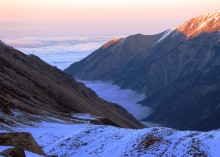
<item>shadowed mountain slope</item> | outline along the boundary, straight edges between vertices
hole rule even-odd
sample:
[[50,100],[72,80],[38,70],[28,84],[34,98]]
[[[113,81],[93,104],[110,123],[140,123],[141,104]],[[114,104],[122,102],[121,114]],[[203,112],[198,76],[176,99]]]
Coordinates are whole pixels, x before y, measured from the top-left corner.
[[[52,117],[60,119],[70,119],[73,113],[89,113],[95,116],[106,118],[121,127],[134,128],[141,128],[144,126],[124,109],[118,105],[107,102],[97,96],[95,92],[86,87],[82,84],[77,82],[70,76],[55,67],[53,67],[44,62],[34,55],[26,55],[1,42],[0,45],[0,110],[1,118],[0,116],[1,128],[9,126],[15,126],[19,124],[24,124],[31,125],[31,122],[36,121],[40,121],[47,117]],[[16,114],[23,115],[17,118]]]
[[160,38],[162,34],[150,36],[140,35],[142,34],[138,34],[136,35],[130,36],[126,38],[116,39],[118,40],[113,40],[107,43],[87,57],[81,61],[73,64],[64,71],[78,78],[86,80],[115,80],[119,77],[118,74],[118,70],[123,68],[124,64],[125,65],[133,59],[137,57],[148,56],[150,55],[150,51],[152,47],[152,43],[153,44]]

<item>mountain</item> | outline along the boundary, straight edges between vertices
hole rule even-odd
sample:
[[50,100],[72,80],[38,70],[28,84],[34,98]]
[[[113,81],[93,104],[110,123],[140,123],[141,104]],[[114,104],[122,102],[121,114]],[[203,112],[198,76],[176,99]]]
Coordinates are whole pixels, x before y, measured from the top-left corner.
[[219,19],[220,21],[220,11],[215,11],[217,12],[210,13],[193,18],[187,21],[175,29],[176,31],[183,32],[187,37],[188,38],[192,38],[197,36],[203,33],[209,33],[216,32],[220,30]]
[[[121,80],[125,77],[129,79],[126,75],[126,73],[120,72],[126,69],[132,72],[142,62],[139,62],[142,58],[150,56],[151,54],[152,45],[161,38],[164,33],[156,35],[143,35],[139,34],[127,37],[128,38],[122,38],[113,40],[107,43],[103,46],[81,61],[73,64],[64,71],[72,75],[77,78],[85,80],[112,80],[117,83],[123,86],[124,82],[128,83],[126,87],[128,88],[133,85],[129,81],[125,81],[118,83]],[[130,64],[136,64],[133,66],[128,67],[129,63]],[[122,74],[122,76],[118,75]]]
[[58,119],[62,119],[70,122],[74,121],[72,115],[80,113],[87,113],[100,118],[94,123],[101,124],[109,124],[122,127],[131,128],[143,128],[143,125],[124,109],[116,104],[109,103],[97,96],[95,92],[76,81],[70,76],[55,67],[49,65],[34,55],[26,55],[19,51],[1,42],[0,43],[0,115],[1,113],[0,122],[0,129],[10,130],[11,127],[17,127],[25,125],[32,126],[35,122],[39,122],[43,120],[51,121],[53,118]]
[[[124,88],[129,88],[145,93],[148,97],[141,104],[153,107],[154,111],[150,117],[144,120],[150,120],[158,122],[166,126],[184,130],[186,129],[201,130],[208,130],[215,129],[220,127],[220,123],[214,119],[220,119],[220,111],[218,106],[219,88],[219,64],[220,42],[220,11],[215,12],[199,16],[189,20],[178,27],[172,29],[156,35],[150,36],[146,39],[144,35],[136,35],[125,38],[124,42],[118,41],[106,50],[101,48],[83,60],[70,66],[65,71],[81,79],[85,79],[92,80],[96,79],[101,80],[110,80]],[[133,48],[135,55],[130,55],[128,49],[122,48],[123,43],[130,38],[138,38],[142,41],[135,39],[129,46]],[[117,66],[110,70],[108,60],[113,62],[119,58],[124,61]],[[129,60],[121,58],[123,54],[129,54]],[[103,54],[106,54],[105,58],[100,59]],[[96,53],[96,59],[92,58]],[[142,53],[138,50],[143,48]],[[99,71],[102,65],[102,71]],[[93,72],[96,75],[92,76]]]
[[[169,84],[160,91],[155,93],[142,102],[143,104],[152,106],[156,109],[148,119],[159,122],[167,126],[179,129],[201,130],[206,131],[220,128],[220,120],[219,122],[220,115],[219,100],[220,92],[219,80],[220,76],[219,56],[220,50],[220,11],[217,12],[208,14],[194,18],[188,21],[174,30],[184,33],[185,38],[177,48],[179,53],[186,56],[182,59],[174,58],[185,64],[181,70],[178,70],[178,76]],[[167,38],[172,38],[172,35]],[[168,42],[169,39],[165,40]],[[182,61],[185,59],[185,62]]]

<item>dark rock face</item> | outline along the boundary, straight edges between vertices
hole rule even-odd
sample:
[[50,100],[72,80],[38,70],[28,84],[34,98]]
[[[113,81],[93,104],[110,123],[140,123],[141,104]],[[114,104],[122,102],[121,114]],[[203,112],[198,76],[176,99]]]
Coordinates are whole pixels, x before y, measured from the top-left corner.
[[[130,88],[150,96],[141,103],[153,107],[155,110],[147,120],[152,120],[170,127],[181,129],[208,130],[219,128],[220,124],[216,118],[220,119],[219,102],[219,79],[220,75],[219,66],[220,60],[219,56],[220,50],[220,11],[214,13],[203,15],[192,19],[174,29],[155,36],[147,36],[148,40],[142,36],[138,35],[127,38],[134,38],[131,45],[136,55],[130,55],[129,60],[123,60],[124,62],[113,69],[107,67],[110,61],[114,62],[114,59],[119,58],[129,51],[122,46],[124,44],[118,42],[113,45],[107,50],[101,48],[85,59],[79,62],[74,64],[65,71],[82,79],[110,80],[124,88]],[[97,64],[92,64],[95,62],[90,58],[96,53]],[[101,64],[106,64],[100,73],[99,70]],[[102,54],[106,54],[104,59],[98,60]],[[117,57],[111,54],[114,52],[118,52]],[[92,67],[86,71],[84,67]],[[139,53],[139,47],[144,49]],[[111,58],[108,62],[106,58]],[[92,77],[93,73],[97,77]],[[136,39],[139,38],[142,42]]]
[[26,157],[25,150],[24,150],[20,148],[12,148],[8,149],[0,153],[0,155],[4,156],[5,157]]
[[[0,112],[2,116],[0,118],[0,127],[3,128],[7,125],[10,126],[16,126],[18,123],[30,125],[29,122],[42,120],[42,116],[63,119],[68,119],[72,113],[88,113],[102,117],[107,118],[121,127],[136,128],[141,128],[144,126],[132,116],[124,109],[115,104],[109,103],[98,97],[95,92],[86,87],[82,84],[75,81],[71,76],[66,74],[60,70],[47,64],[34,55],[26,55],[0,42]],[[15,111],[24,114],[22,118],[17,118]]]
[[[211,33],[204,33],[192,38],[183,40],[176,48],[169,52],[168,57],[175,54],[176,58],[172,57],[176,64],[163,64],[164,68],[169,67],[174,73],[171,81],[168,82],[162,89],[158,90],[149,97],[144,100],[142,104],[151,106],[155,109],[151,116],[145,120],[152,120],[163,124],[168,127],[184,130],[188,129],[205,131],[219,128],[220,124],[218,120],[220,116],[220,111],[218,107],[220,92],[219,94],[220,87],[219,85],[220,81],[218,78],[220,77],[219,64],[220,43],[219,40],[220,39],[219,32],[215,32]],[[170,39],[168,39],[163,42],[166,42]],[[165,45],[170,43],[163,44]]]
[[[177,79],[170,85],[166,87],[161,91],[145,99],[142,103],[146,105],[154,106],[155,109],[153,113],[147,120],[153,120],[162,123],[167,126],[179,129],[184,129],[199,130],[206,131],[220,128],[220,122],[219,118],[220,114],[220,104],[219,106],[220,98],[220,66],[207,65],[203,69],[185,76]],[[220,50],[216,53],[220,53]]]

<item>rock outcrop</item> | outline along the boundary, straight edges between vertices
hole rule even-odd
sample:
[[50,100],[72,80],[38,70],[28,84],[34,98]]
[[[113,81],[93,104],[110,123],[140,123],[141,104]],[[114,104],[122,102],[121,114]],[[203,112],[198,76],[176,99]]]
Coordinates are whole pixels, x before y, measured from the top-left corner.
[[23,132],[24,133],[1,133],[0,136],[0,146],[12,146],[12,148],[7,149],[2,152],[0,152],[0,155],[6,156],[19,157],[26,157],[25,152],[25,150],[28,151],[44,156],[47,156],[37,143],[31,134],[26,132],[27,133]]

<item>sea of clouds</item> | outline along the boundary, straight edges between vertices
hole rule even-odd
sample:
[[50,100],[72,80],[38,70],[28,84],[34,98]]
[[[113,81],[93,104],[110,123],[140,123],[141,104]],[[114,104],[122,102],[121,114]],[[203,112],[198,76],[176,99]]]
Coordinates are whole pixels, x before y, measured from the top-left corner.
[[17,49],[27,54],[34,54],[41,58],[43,60],[54,66],[56,66],[60,69],[63,70],[69,66],[69,65],[82,59],[89,55],[90,53],[94,51],[100,47],[105,43],[115,37],[107,36],[91,36],[87,37],[81,36],[65,36],[63,37],[11,37],[3,38],[2,41],[3,41],[7,44],[12,46]]
[[147,97],[143,94],[141,94],[129,89],[122,89],[118,86],[106,81],[88,81],[80,80],[78,81],[82,82],[88,87],[94,90],[98,95],[100,97],[110,102],[113,102],[118,104],[122,106],[128,110],[133,116],[140,120],[141,120],[149,116],[152,111],[152,109],[137,103]]
[[[3,38],[3,40],[6,44],[10,45],[24,53],[29,54],[33,54],[41,58],[41,59],[54,66],[56,66],[60,69],[63,70],[73,63],[81,60],[86,57],[105,43],[112,39],[118,37],[108,36],[92,36],[88,37],[78,36],[66,36],[64,37],[11,37]],[[118,86],[114,85],[110,82],[96,81],[87,81],[79,80],[82,82],[93,90],[102,98],[108,101],[116,103],[124,107],[125,108],[138,119],[141,120],[149,116],[152,111],[151,108],[143,106],[137,103],[146,97],[145,95],[136,92],[128,89],[126,90],[122,89]]]

